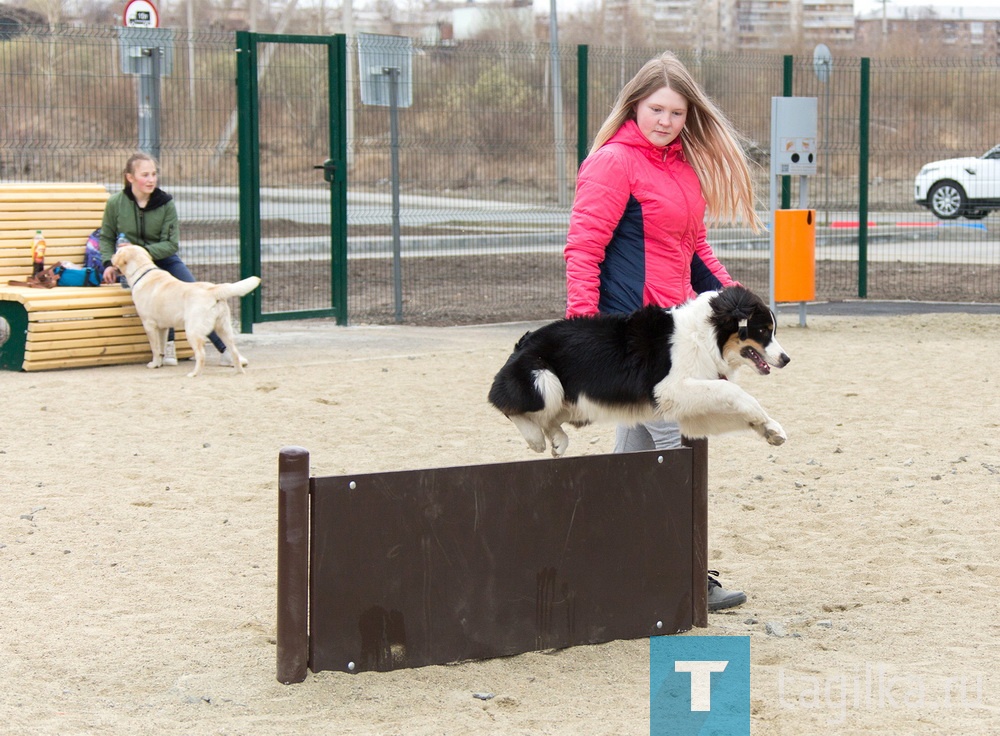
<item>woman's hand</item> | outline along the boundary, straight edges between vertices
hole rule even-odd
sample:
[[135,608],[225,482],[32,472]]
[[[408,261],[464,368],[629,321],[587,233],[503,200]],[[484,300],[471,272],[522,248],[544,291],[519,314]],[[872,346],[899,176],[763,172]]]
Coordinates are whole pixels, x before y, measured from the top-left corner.
[[107,284],[112,284],[117,283],[120,273],[114,266],[108,266],[104,271],[102,279],[102,283]]

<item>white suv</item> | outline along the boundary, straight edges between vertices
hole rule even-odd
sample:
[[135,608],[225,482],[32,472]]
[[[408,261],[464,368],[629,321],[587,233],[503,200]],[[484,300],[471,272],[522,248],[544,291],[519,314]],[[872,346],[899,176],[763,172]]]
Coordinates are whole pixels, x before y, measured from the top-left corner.
[[915,200],[918,205],[929,208],[934,215],[941,219],[950,220],[962,216],[968,219],[977,220],[986,217],[991,210],[1000,209],[1000,144],[980,157],[957,158],[933,162],[924,165],[915,179]]

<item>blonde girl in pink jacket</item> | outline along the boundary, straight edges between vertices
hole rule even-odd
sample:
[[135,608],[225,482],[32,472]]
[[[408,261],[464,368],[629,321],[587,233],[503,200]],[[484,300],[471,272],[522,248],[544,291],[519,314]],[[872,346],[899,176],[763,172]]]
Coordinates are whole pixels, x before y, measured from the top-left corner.
[[[628,313],[649,304],[670,308],[693,298],[698,292],[721,288],[736,283],[715,256],[706,238],[706,218],[716,221],[741,221],[758,232],[762,227],[754,206],[755,200],[750,168],[737,132],[673,54],[668,52],[646,63],[623,88],[580,169],[565,250],[568,317],[608,313]],[[615,453],[679,447],[680,433],[675,423],[656,422],[617,429]],[[747,599],[741,591],[725,591],[714,578],[709,578],[709,607],[712,611],[739,605]]]

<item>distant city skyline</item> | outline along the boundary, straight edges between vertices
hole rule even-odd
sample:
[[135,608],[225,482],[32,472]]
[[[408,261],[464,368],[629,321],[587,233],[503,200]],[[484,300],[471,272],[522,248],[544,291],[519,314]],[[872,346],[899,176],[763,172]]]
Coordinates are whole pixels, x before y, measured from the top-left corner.
[[[948,2],[944,0],[887,0],[889,6],[904,7],[927,7],[931,6],[946,7],[981,7],[985,8],[996,7],[998,0],[957,0],[957,2]],[[601,0],[556,0],[557,6],[557,11],[571,11],[586,7],[595,7]],[[882,0],[854,0],[854,14],[865,13],[882,8]],[[550,8],[550,0],[533,0],[536,11],[547,12]],[[355,0],[356,3],[363,3],[367,0]]]
[[[927,7],[931,6],[946,7],[980,7],[987,8],[996,6],[998,0],[959,0],[955,2],[948,2],[928,0],[888,0],[889,7]],[[883,8],[881,0],[854,0],[854,8],[856,14]]]

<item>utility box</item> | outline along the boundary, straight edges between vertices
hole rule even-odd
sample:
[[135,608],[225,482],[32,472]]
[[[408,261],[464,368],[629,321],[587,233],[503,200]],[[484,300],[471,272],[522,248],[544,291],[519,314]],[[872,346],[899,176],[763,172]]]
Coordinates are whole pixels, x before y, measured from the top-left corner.
[[803,302],[815,300],[815,237],[816,211],[811,209],[787,210],[774,211],[774,302]]
[[817,97],[772,97],[772,123],[771,162],[772,176],[801,175],[815,175],[817,170]]

